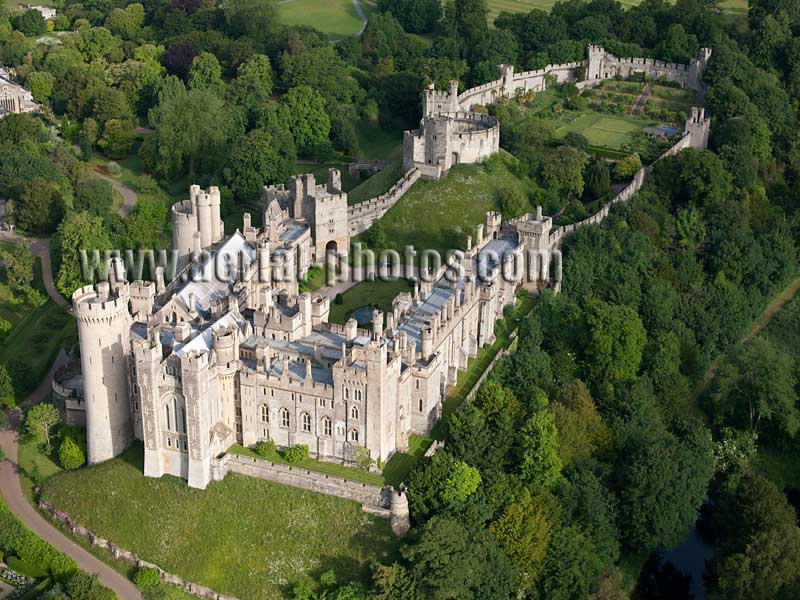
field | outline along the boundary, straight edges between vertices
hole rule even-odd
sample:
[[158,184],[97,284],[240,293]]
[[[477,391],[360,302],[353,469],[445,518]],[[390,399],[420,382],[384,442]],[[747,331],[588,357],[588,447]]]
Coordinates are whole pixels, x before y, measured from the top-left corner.
[[230,474],[221,482],[214,482],[205,490],[190,489],[182,480],[171,477],[152,479],[142,476],[142,447],[136,445],[121,457],[99,465],[56,475],[45,482],[42,497],[100,535],[111,540],[169,571],[222,593],[246,600],[284,598],[291,584],[300,578],[334,568],[341,582],[366,576],[366,566],[369,560],[392,560],[395,543],[388,521],[363,512],[358,503],[292,488],[252,478]]
[[632,142],[632,134],[640,131],[645,127],[658,125],[658,123],[643,121],[638,119],[615,116],[592,112],[587,112],[575,116],[575,118],[567,121],[560,119],[546,122],[553,123],[556,137],[561,138],[570,132],[576,132],[584,135],[592,146],[603,146],[618,150]]
[[[497,16],[502,11],[513,13],[526,12],[537,9],[548,11],[553,7],[557,0],[488,0],[489,10],[489,18],[491,24]],[[746,17],[748,7],[747,0],[723,0],[718,4],[723,13],[739,17]],[[619,0],[622,5],[626,8],[640,4],[639,0]]]
[[[310,25],[334,38],[338,38],[358,34],[362,28],[362,23],[352,0],[282,0],[277,3],[279,13],[282,23],[289,25]],[[368,8],[362,5],[362,9]]]

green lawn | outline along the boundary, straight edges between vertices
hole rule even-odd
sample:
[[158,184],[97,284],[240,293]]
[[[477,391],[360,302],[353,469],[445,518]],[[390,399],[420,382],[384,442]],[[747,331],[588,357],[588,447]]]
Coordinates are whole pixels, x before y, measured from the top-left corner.
[[56,475],[45,482],[42,497],[90,529],[169,571],[222,593],[246,600],[284,598],[291,582],[333,567],[341,581],[366,577],[368,560],[393,560],[396,545],[387,520],[363,512],[358,503],[233,474],[203,490],[190,489],[184,481],[169,476],[158,479],[145,478],[142,474],[142,447],[136,445],[121,457],[98,465]]
[[383,475],[387,483],[398,488],[406,479],[415,463],[423,457],[433,440],[432,438],[415,434],[409,435],[409,447],[407,452],[398,452],[393,455],[384,467]]
[[[492,24],[498,14],[503,11],[512,13],[527,12],[537,9],[548,11],[553,7],[557,0],[488,0],[489,10],[489,20]],[[735,16],[746,17],[748,5],[746,0],[723,0],[719,5],[723,13]],[[620,3],[627,8],[640,4],[640,0],[620,0]]]
[[376,123],[361,119],[355,126],[359,144],[359,159],[368,160],[398,160],[402,158],[403,150],[403,131],[399,129],[395,130],[388,130],[381,127]]
[[418,181],[380,220],[386,235],[388,246],[402,251],[406,245],[412,245],[419,252],[426,249],[438,250],[443,255],[449,250],[465,248],[467,235],[475,237],[476,225],[484,222],[486,211],[499,210],[499,192],[512,187],[527,197],[525,182],[521,181],[510,172],[507,163],[514,158],[502,151],[499,155],[481,164],[459,165],[451,169],[447,177],[440,181]]
[[[31,439],[25,435],[22,435],[19,444],[18,455],[20,475],[20,481],[23,491],[29,499],[33,499],[33,487],[39,482],[62,471],[61,467],[56,463],[53,456],[45,456]],[[53,444],[54,448],[58,446],[58,441],[53,439]]]
[[323,461],[309,458],[297,463],[291,463],[282,458],[277,452],[266,458],[261,456],[252,449],[234,445],[228,451],[229,453],[239,455],[265,459],[275,463],[283,464],[314,471],[336,477],[344,478],[372,485],[382,486],[386,483],[383,476],[379,473],[375,473],[356,467],[346,466],[327,461]]
[[357,13],[352,0],[280,0],[277,4],[279,14],[282,22],[286,25],[309,25],[335,38],[358,34],[362,27],[362,22]]
[[412,289],[410,284],[405,278],[393,281],[364,281],[344,292],[342,304],[331,303],[329,322],[343,324],[347,321],[354,310],[366,306],[375,306],[386,314],[392,310],[392,302],[398,294]]

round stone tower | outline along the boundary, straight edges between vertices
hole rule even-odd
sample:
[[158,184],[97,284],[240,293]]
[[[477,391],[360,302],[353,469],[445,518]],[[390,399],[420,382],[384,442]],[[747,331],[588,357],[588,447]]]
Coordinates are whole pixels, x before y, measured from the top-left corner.
[[127,285],[121,286],[112,291],[109,283],[104,281],[97,284],[96,289],[91,286],[86,286],[74,292],[72,298],[78,327],[85,399],[88,460],[89,464],[101,462],[118,455],[130,444],[132,437],[131,409],[128,384],[129,378],[129,336],[131,317],[128,309],[129,295]]
[[405,490],[401,488],[400,490],[391,489],[390,504],[390,525],[393,533],[399,537],[405,536],[408,532],[410,528],[410,515],[408,503]]

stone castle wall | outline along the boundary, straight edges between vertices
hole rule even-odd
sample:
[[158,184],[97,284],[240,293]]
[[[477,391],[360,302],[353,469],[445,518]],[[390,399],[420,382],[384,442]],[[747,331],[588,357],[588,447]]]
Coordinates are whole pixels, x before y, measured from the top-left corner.
[[387,193],[372,199],[348,207],[348,222],[351,236],[357,235],[370,227],[376,220],[380,218],[400,199],[423,174],[420,170],[415,168],[405,173]]
[[[644,166],[636,173],[631,182],[616,195],[611,201],[590,217],[578,222],[560,227],[552,232],[550,236],[550,245],[553,249],[560,244],[564,237],[571,234],[580,227],[593,224],[600,224],[608,215],[613,205],[626,201],[640,190],[653,168],[654,163],[649,166]],[[710,122],[701,111],[693,108],[693,114],[687,122],[687,129],[679,140],[659,157],[655,162],[667,157],[675,155],[685,148],[696,147],[700,149],[705,149],[707,142]]]

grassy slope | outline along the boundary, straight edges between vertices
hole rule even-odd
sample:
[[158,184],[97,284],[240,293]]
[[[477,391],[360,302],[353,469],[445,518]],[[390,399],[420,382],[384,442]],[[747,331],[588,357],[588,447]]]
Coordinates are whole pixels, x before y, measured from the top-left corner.
[[464,248],[467,235],[475,236],[475,227],[483,222],[487,211],[498,210],[498,195],[501,190],[514,187],[524,194],[524,183],[511,174],[506,163],[511,160],[505,152],[499,157],[482,164],[456,166],[442,182],[419,181],[386,214],[381,220],[389,242],[393,247],[401,250],[407,245],[413,245],[417,250],[434,249],[444,253],[449,250]]
[[356,204],[379,196],[387,192],[398,181],[402,174],[402,165],[400,161],[396,161],[392,165],[373,175],[352,189],[348,195],[348,204]]
[[357,503],[237,475],[228,475],[223,482],[214,482],[205,490],[191,489],[182,481],[172,477],[152,479],[142,476],[142,449],[138,445],[119,458],[95,466],[57,475],[45,481],[43,497],[92,530],[170,571],[222,593],[236,596],[244,600],[281,598],[288,585],[303,576],[334,567],[342,580],[365,576],[365,564],[372,559],[391,560],[394,544],[387,521],[365,513]]

